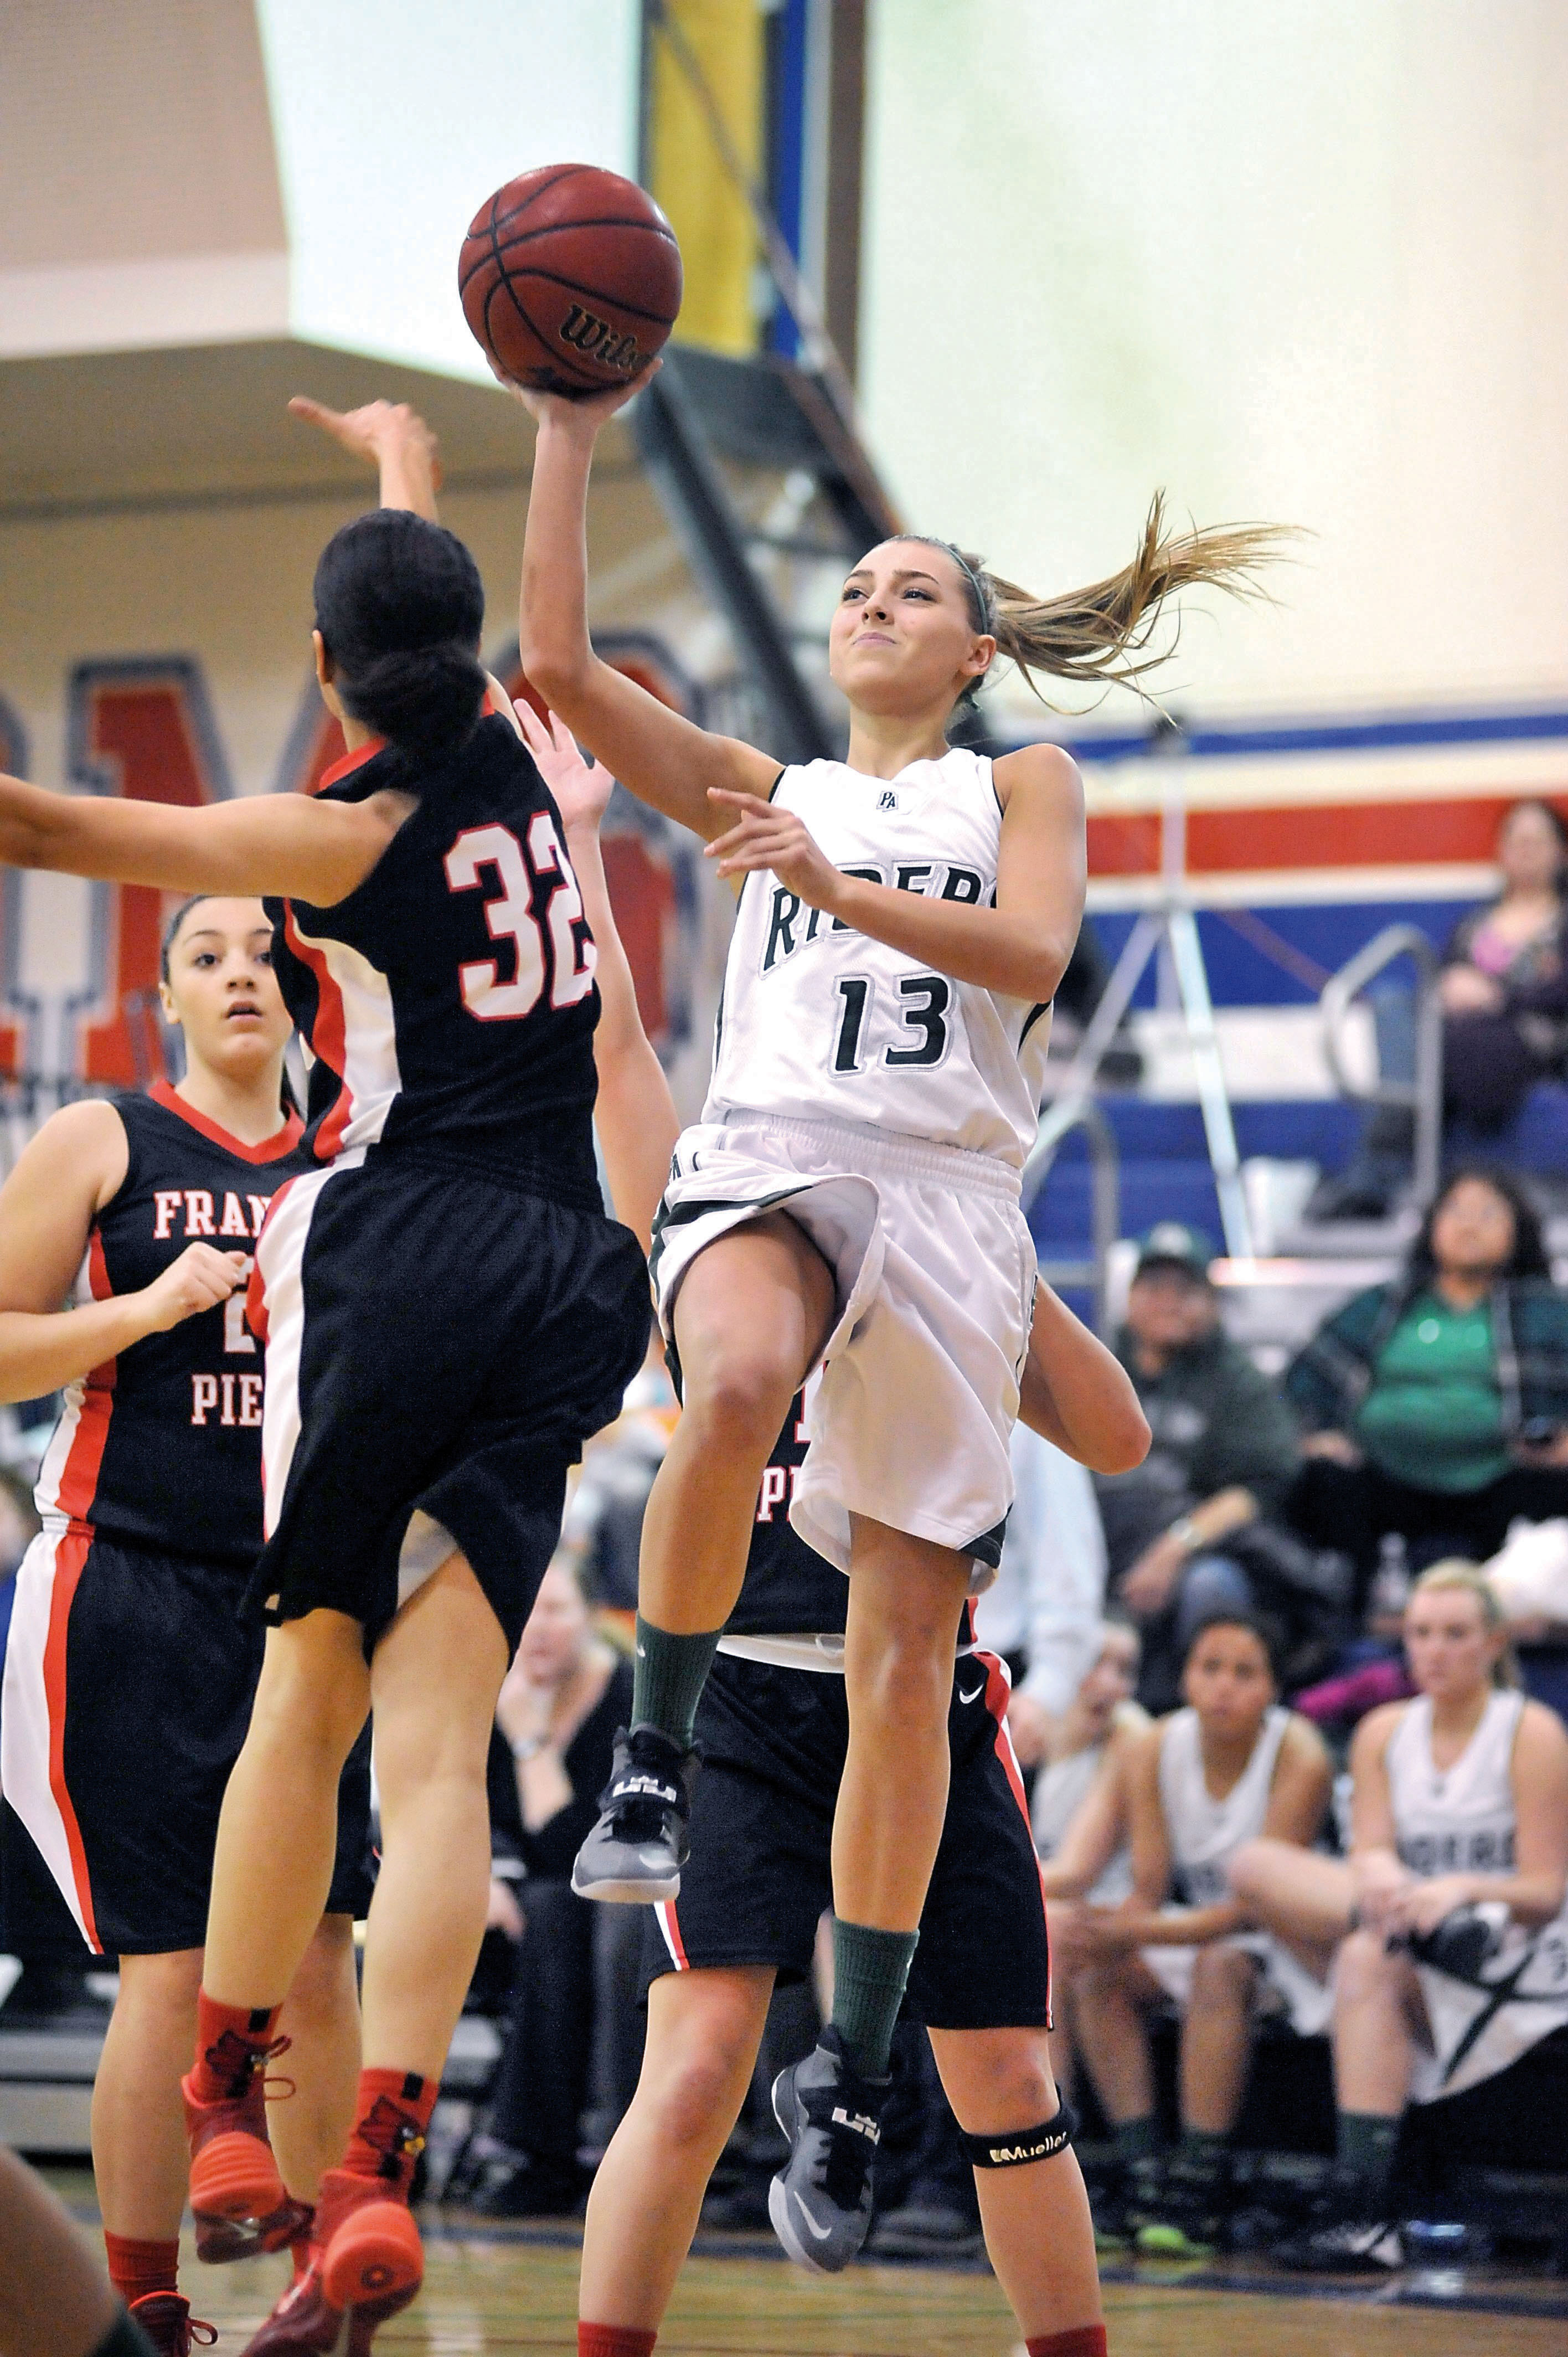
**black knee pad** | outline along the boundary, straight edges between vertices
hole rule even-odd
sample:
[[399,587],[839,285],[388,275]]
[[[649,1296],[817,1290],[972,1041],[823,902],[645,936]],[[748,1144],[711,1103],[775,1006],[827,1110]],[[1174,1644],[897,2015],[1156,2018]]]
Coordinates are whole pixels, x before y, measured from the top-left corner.
[[969,2160],[977,2169],[995,2169],[1028,2165],[1054,2157],[1069,2145],[1079,2126],[1077,2115],[1064,2100],[1051,2121],[1020,2131],[975,2136],[960,2130],[960,2141]]

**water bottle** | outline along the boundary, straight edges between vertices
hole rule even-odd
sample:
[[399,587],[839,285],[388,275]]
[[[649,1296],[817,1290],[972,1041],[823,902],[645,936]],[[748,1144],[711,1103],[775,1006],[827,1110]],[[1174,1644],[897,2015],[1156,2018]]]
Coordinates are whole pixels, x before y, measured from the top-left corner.
[[1380,1543],[1379,1564],[1369,1594],[1369,1616],[1371,1627],[1380,1634],[1399,1634],[1412,1583],[1407,1558],[1406,1540],[1402,1533],[1386,1533]]

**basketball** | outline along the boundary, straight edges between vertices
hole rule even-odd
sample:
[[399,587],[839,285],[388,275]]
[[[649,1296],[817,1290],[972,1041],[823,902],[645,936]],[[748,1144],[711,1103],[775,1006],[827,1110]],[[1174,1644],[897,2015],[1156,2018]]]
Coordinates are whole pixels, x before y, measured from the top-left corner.
[[521,386],[579,398],[628,383],[664,344],[681,306],[682,273],[679,246],[665,215],[640,187],[611,171],[568,163],[541,167],[508,182],[481,207],[464,240],[459,264],[459,293],[467,323],[499,375]]

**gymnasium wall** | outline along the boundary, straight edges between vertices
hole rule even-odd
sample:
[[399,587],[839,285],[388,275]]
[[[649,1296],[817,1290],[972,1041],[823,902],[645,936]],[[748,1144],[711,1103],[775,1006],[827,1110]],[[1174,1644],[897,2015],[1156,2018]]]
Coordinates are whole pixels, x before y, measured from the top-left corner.
[[1568,449],[1561,391],[1568,372],[1568,11],[1538,0],[1124,0],[1112,11],[1030,0],[879,0],[871,19],[862,377],[873,442],[908,511],[929,530],[961,537],[1032,587],[1066,587],[1122,562],[1155,485],[1197,519],[1278,518],[1314,534],[1279,586],[1283,604],[1191,626],[1171,678],[1194,707],[1307,710],[1568,694]]
[[[310,580],[318,548],[365,501],[333,495],[289,501],[240,497],[226,500],[25,515],[0,513],[0,761],[43,783],[188,802],[296,784],[332,749],[309,664]],[[150,1006],[128,1023],[115,1011],[122,995],[152,992],[164,896],[92,887],[70,877],[10,877],[0,913],[0,1071],[81,1072],[99,1080],[132,1082],[161,1050]],[[706,1012],[716,994],[726,911],[700,893],[692,845],[623,796],[607,851],[650,1025],[671,1060],[678,1092],[693,1108],[706,1078]],[[664,642],[702,649],[703,624],[682,565],[646,486],[611,460],[591,516],[596,625],[605,645],[682,698],[702,689],[660,662]],[[508,492],[456,492],[444,500],[443,516],[474,550],[487,582],[487,658],[505,673],[516,661],[516,580],[525,501],[521,480]]]

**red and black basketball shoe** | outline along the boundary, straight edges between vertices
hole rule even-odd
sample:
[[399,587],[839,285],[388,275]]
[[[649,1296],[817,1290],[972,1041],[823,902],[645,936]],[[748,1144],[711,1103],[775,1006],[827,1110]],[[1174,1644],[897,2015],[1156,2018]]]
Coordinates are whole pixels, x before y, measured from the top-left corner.
[[324,2176],[309,2264],[247,2346],[246,2357],[367,2357],[376,2329],[413,2302],[424,2279],[424,2255],[416,2224],[403,2200],[389,2197],[379,2180],[341,2169]]

